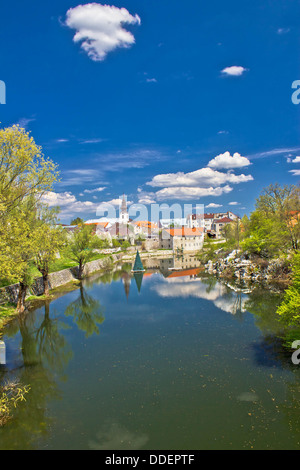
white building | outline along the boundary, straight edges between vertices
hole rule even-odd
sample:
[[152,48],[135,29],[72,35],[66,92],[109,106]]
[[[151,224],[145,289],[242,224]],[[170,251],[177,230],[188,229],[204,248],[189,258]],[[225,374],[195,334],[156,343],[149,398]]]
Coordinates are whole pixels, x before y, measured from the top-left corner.
[[180,228],[163,229],[160,238],[160,248],[173,250],[175,252],[196,252],[202,249],[204,240],[204,233],[203,228],[191,228],[184,227]]
[[187,227],[190,228],[204,228],[204,214],[189,214],[187,217]]

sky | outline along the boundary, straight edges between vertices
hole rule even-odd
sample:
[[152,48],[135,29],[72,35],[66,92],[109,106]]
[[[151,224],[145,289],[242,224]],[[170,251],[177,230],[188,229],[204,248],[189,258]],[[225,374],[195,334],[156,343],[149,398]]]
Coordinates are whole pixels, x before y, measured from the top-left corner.
[[299,55],[300,43],[300,2],[295,0],[212,0],[208,2],[203,0],[125,0],[108,3],[82,3],[64,0],[17,0],[0,4],[0,85],[5,83],[5,104],[0,104],[1,128],[18,124],[26,129],[43,149],[43,153],[59,165],[60,180],[45,199],[51,205],[61,206],[61,222],[66,223],[79,216],[86,220],[101,215],[102,203],[110,203],[117,207],[121,195],[126,194],[129,204],[145,204],[150,210],[151,204],[204,204],[205,212],[232,211],[241,216],[250,214],[260,193],[270,184],[299,184],[300,170],[299,103],[291,97],[298,91],[293,84],[300,79]]

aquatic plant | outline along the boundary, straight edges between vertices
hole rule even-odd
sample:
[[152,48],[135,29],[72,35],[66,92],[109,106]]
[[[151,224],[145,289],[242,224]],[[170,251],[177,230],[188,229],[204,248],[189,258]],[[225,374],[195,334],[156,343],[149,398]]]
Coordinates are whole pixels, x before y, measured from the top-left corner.
[[10,382],[0,387],[0,427],[4,426],[12,417],[13,408],[17,408],[20,402],[26,401],[25,395],[29,392],[30,386],[26,385],[22,385],[18,382]]

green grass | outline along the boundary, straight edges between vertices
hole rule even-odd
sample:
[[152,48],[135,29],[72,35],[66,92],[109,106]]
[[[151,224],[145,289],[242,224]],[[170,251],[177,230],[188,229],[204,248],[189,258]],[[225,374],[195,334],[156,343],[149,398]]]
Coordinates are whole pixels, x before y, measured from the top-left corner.
[[16,306],[10,303],[5,303],[7,304],[0,305],[0,328],[2,328],[4,326],[8,319],[16,315],[17,313]]
[[[55,261],[55,262],[51,264],[49,272],[51,273],[78,266],[78,263],[74,261],[69,258],[62,256],[62,257],[56,260]],[[0,279],[0,288],[5,287],[12,284],[17,284],[19,280],[15,280],[9,281],[5,279]],[[36,267],[35,265],[32,265],[30,269],[32,277],[34,278],[41,277],[41,273],[40,272]],[[90,260],[88,261],[93,261],[99,259],[109,256],[104,254],[94,253]]]

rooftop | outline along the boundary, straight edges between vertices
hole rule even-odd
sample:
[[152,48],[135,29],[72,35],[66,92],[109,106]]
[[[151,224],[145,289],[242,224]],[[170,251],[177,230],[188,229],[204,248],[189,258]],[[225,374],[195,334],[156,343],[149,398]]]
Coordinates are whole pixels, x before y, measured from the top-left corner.
[[203,228],[191,228],[181,227],[183,228],[179,228],[165,229],[166,233],[167,232],[172,236],[186,237],[189,236],[201,236],[203,233]]
[[229,223],[234,221],[228,217],[222,217],[224,218],[217,219],[213,222],[216,223]]

